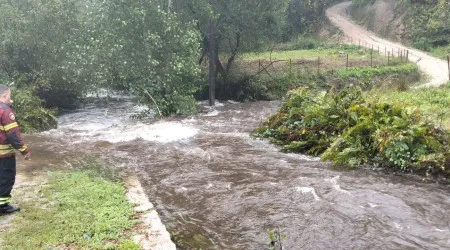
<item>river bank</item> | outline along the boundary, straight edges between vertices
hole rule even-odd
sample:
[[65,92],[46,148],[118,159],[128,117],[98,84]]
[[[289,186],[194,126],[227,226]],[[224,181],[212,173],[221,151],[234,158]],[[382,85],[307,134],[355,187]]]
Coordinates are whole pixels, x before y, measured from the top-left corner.
[[139,181],[135,176],[129,176],[123,181],[113,176],[111,171],[99,166],[95,163],[83,166],[69,163],[56,169],[44,171],[29,171],[30,163],[19,160],[18,165],[18,173],[15,187],[13,191],[13,201],[21,207],[21,211],[17,213],[0,217],[0,249],[45,249],[59,247],[66,249],[86,248],[91,249],[109,248],[120,249],[176,249],[167,231],[154,208],[143,191]]

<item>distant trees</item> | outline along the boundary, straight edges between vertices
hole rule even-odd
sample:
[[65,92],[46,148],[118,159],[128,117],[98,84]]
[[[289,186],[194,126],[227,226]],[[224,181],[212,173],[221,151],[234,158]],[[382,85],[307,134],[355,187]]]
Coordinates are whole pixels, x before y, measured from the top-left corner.
[[289,8],[287,9],[286,26],[284,37],[285,40],[292,38],[292,35],[307,33],[314,32],[310,29],[316,28],[322,23],[324,19],[324,15],[326,8],[335,3],[339,2],[339,0],[289,0]]
[[[411,14],[412,16],[409,22],[410,34],[410,38],[414,46],[424,50],[428,50],[432,47],[439,46],[449,46],[450,44],[450,3],[446,0],[427,0],[423,3],[419,3],[411,0],[413,10]],[[448,51],[450,52],[450,46]]]
[[[405,17],[403,21],[406,27],[405,32],[405,37],[411,42],[413,46],[423,50],[429,51],[433,47],[447,47],[450,53],[450,2],[447,0],[401,0],[394,3],[398,6],[395,9],[396,12],[400,12]],[[353,0],[352,3],[355,6],[364,6],[369,4],[373,4],[376,0]]]

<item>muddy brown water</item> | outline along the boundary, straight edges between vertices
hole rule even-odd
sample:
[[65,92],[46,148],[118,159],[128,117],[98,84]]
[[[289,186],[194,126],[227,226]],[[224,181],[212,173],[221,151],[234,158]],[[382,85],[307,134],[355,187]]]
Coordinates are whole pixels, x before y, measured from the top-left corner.
[[32,145],[34,160],[23,165],[30,171],[45,171],[59,166],[84,155],[95,155],[101,157],[110,167],[123,174],[136,173],[142,182],[147,194],[155,205],[163,222],[172,234],[180,249],[267,249],[268,231],[279,230],[287,238],[282,242],[285,249],[450,249],[450,190],[447,186],[423,183],[415,177],[364,170],[341,171],[330,168],[330,164],[303,155],[282,153],[274,146],[265,141],[250,138],[249,133],[269,114],[276,112],[280,102],[231,103],[227,102],[218,105],[215,109],[191,117],[171,118],[160,121],[134,121],[128,117],[143,108],[133,104],[132,99],[119,99],[108,103],[96,101],[82,109],[60,116],[58,129],[36,135],[28,135],[25,139]]

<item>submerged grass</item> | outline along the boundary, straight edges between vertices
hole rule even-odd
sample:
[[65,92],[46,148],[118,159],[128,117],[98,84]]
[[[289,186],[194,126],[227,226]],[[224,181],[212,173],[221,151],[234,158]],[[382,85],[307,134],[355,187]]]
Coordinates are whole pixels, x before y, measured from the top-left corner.
[[49,185],[42,189],[41,198],[21,203],[22,210],[13,221],[12,227],[3,238],[1,249],[52,249],[56,248],[73,249],[140,249],[137,245],[126,237],[125,232],[133,227],[135,221],[131,218],[134,214],[132,205],[125,197],[125,189],[120,183],[104,177],[96,170],[79,170],[71,172],[49,172]]

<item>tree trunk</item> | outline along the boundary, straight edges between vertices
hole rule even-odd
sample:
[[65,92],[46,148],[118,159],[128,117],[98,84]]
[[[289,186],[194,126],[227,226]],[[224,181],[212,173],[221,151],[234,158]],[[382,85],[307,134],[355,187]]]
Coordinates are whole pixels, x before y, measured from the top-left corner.
[[217,58],[216,47],[215,24],[213,19],[211,19],[210,22],[209,46],[209,99],[209,105],[214,107],[215,103],[215,89],[216,71],[215,67]]

